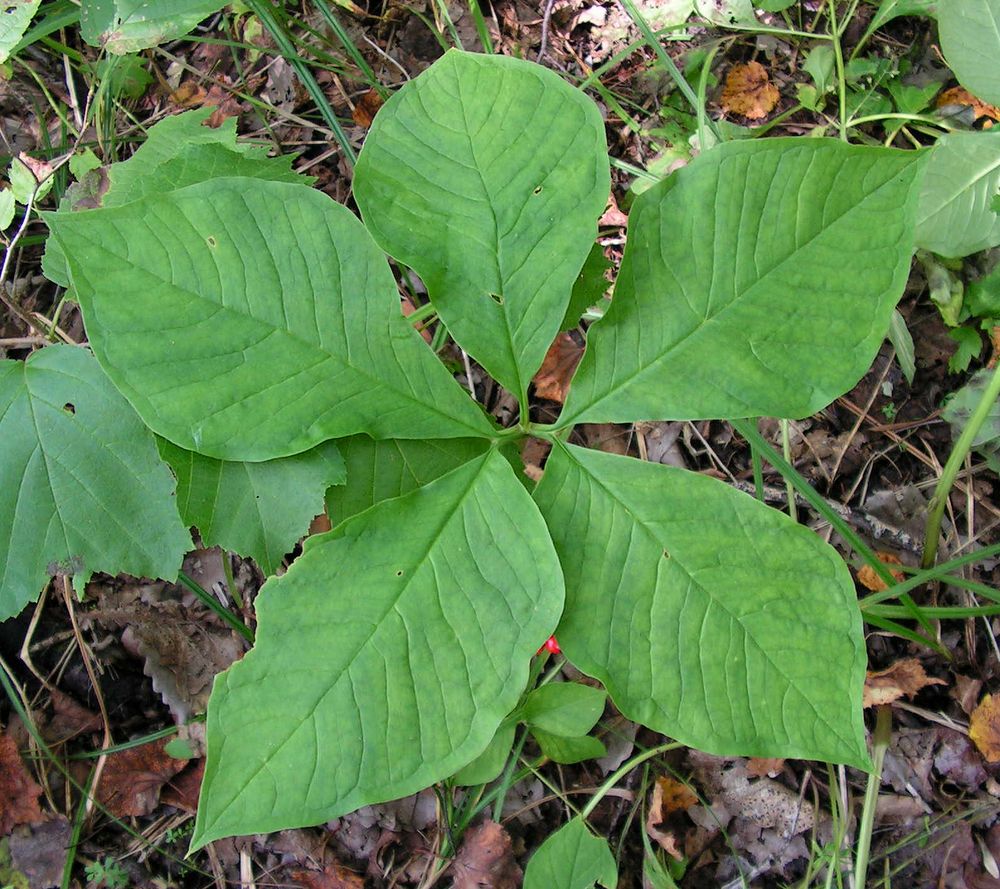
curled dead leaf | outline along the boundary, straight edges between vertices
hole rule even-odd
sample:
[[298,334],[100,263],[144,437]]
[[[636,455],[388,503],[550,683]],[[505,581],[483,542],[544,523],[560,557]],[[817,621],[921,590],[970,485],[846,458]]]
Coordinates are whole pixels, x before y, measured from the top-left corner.
[[969,736],[987,761],[991,763],[1000,762],[1000,699],[987,693],[970,716]]
[[499,823],[488,820],[466,832],[464,839],[457,855],[451,866],[452,884],[453,889],[515,889],[520,886],[523,874],[514,858],[511,837]]
[[661,848],[678,861],[685,856],[678,842],[682,836],[682,830],[675,816],[686,811],[699,802],[698,798],[685,784],[668,776],[662,776],[657,778],[652,792],[646,824],[647,834],[658,843]]
[[994,122],[1000,121],[1000,108],[982,101],[960,85],[946,90],[939,94],[935,102],[937,108],[952,106],[971,107],[976,121],[986,119],[982,127],[987,128],[992,127]]
[[[858,581],[867,589],[873,592],[879,592],[887,589],[888,585],[876,572],[870,565],[866,564],[857,571]],[[902,564],[901,560],[893,554],[879,550],[876,554],[880,562],[888,566]],[[903,572],[890,568],[890,573],[899,583],[905,579]]]
[[376,89],[370,89],[362,95],[352,111],[352,117],[355,123],[365,129],[370,128],[376,114],[383,104],[383,100],[381,95]]
[[165,752],[166,740],[161,739],[109,755],[96,792],[97,800],[115,816],[121,818],[147,815],[153,812],[159,803],[162,786],[187,765],[186,761],[173,758]]
[[569,333],[563,332],[558,335],[549,348],[539,370],[534,378],[535,392],[539,397],[563,403],[569,389],[570,381],[583,354],[584,350]]
[[912,697],[923,688],[930,685],[947,685],[945,680],[927,676],[921,664],[914,658],[907,658],[898,661],[884,670],[867,673],[863,694],[863,707],[868,707],[888,704],[904,696]]
[[777,88],[770,82],[768,73],[764,66],[755,61],[733,65],[728,72],[721,96],[723,112],[737,114],[752,120],[764,119],[774,108],[779,101],[780,95]]
[[16,825],[40,822],[43,818],[38,799],[42,793],[42,789],[34,780],[25,767],[14,740],[7,734],[0,732],[0,835],[7,835]]

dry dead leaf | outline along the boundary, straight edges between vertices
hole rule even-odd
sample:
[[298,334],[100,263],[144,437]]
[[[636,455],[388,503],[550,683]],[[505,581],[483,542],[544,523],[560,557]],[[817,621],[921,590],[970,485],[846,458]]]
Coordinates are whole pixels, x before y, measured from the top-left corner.
[[993,122],[1000,121],[1000,108],[982,101],[960,85],[946,90],[939,94],[935,102],[936,107],[940,108],[948,106],[963,106],[972,108],[976,121],[985,118],[984,128],[992,128]]
[[290,877],[304,889],[363,889],[364,881],[361,876],[333,862],[321,872],[307,869],[295,869],[290,872]]
[[522,873],[513,856],[511,837],[499,823],[488,820],[466,832],[462,845],[451,867],[452,889],[518,889],[521,885]]
[[774,109],[780,98],[777,88],[770,83],[768,73],[764,66],[755,61],[734,65],[728,72],[722,93],[722,109],[724,113],[731,112],[751,120],[759,120],[764,118]]
[[1000,699],[987,693],[970,716],[969,735],[988,763],[1000,762]]
[[13,870],[24,874],[31,889],[52,889],[62,884],[62,877],[71,841],[72,828],[66,817],[59,816],[35,826],[17,828],[9,838],[10,862]]
[[[866,564],[857,571],[858,581],[867,589],[873,592],[885,591],[889,587],[884,580],[880,577],[870,565]],[[880,562],[886,565],[902,565],[901,561],[896,555],[882,551],[876,553]],[[897,582],[902,582],[905,578],[904,573],[890,568],[890,572]]]
[[628,223],[628,216],[623,212],[619,208],[614,194],[611,193],[608,205],[598,222],[599,227],[604,228],[613,228],[615,227],[626,228]]
[[371,127],[375,115],[381,107],[384,101],[378,91],[373,88],[364,93],[352,111],[352,118],[357,125],[366,129]]
[[6,733],[0,731],[0,835],[7,835],[16,825],[36,823],[44,820],[38,801],[43,789],[34,781],[25,767],[14,740]]
[[628,454],[632,435],[629,427],[610,423],[601,423],[597,424],[582,424],[577,427],[587,446],[604,452],[620,455]]
[[747,773],[755,777],[766,777],[775,778],[780,774],[783,768],[785,760],[781,758],[767,758],[751,757],[747,763]]
[[[407,295],[400,296],[401,304],[401,309],[404,317],[408,317],[416,311],[417,307]],[[418,329],[423,339],[429,344],[432,342],[432,335],[430,329],[422,325]]]
[[533,379],[537,396],[563,404],[573,375],[582,357],[584,350],[568,332],[560,332],[549,348],[540,368]]
[[884,670],[867,673],[863,694],[863,707],[870,707],[888,704],[904,696],[912,697],[923,688],[930,685],[948,685],[945,680],[927,676],[921,664],[914,658],[906,658],[896,662]]
[[181,83],[169,96],[169,100],[174,104],[182,108],[196,108],[201,106],[204,102],[207,96],[207,91],[199,84],[192,80],[188,80]]
[[188,762],[180,773],[170,780],[161,795],[161,802],[191,814],[196,814],[205,765],[204,758]]
[[186,761],[172,758],[164,750],[167,739],[158,739],[108,756],[95,797],[115,816],[120,818],[152,814],[159,803],[160,793],[164,784],[186,767]]
[[82,706],[66,694],[57,689],[52,689],[53,716],[45,726],[44,731],[47,740],[52,744],[62,743],[80,734],[100,732],[103,726],[100,715],[93,712]]
[[683,832],[675,816],[685,812],[698,802],[697,796],[684,784],[668,776],[657,777],[652,793],[646,824],[647,834],[659,844],[662,849],[677,860],[681,860],[685,855],[679,845]]

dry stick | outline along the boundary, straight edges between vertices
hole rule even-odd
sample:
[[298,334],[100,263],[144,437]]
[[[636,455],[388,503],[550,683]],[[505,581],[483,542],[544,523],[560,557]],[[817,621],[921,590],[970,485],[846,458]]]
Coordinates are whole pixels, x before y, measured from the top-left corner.
[[1000,365],[994,370],[987,386],[961,434],[952,449],[930,502],[924,538],[924,544],[921,567],[927,569],[933,566],[936,560],[938,543],[944,511],[948,501],[948,496],[968,453],[994,405],[1000,397]]
[[555,0],[547,0],[544,8],[541,29],[541,33],[539,49],[537,57],[537,62],[541,63],[546,51],[548,39],[548,35],[552,11]]

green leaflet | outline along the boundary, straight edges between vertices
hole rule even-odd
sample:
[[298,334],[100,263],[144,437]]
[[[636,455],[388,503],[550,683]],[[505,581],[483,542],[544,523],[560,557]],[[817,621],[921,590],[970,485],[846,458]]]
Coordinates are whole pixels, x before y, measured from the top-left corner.
[[604,711],[605,691],[575,682],[551,682],[529,692],[520,715],[523,721],[533,728],[564,737],[574,737],[584,735],[592,729]]
[[800,418],[815,412],[852,387],[869,366],[889,326],[891,313],[908,277],[921,154],[848,146],[834,140],[769,139],[722,144],[637,198],[630,217],[629,239],[610,310],[588,333],[588,349],[575,376],[559,426],[573,423],[771,415]]
[[810,531],[750,497],[710,478],[657,464],[561,445],[554,449],[535,497],[553,537],[566,577],[567,607],[557,632],[561,647],[577,667],[602,681],[617,705],[626,716],[693,747],[720,754],[792,757],[869,765],[860,706],[866,656],[861,618],[850,576],[839,555]]
[[327,514],[333,526],[379,502],[405,494],[426,484],[483,454],[490,444],[483,439],[450,439],[422,441],[391,439],[376,441],[367,436],[358,435],[342,439],[338,443],[346,465],[347,484],[331,489],[327,495]]
[[954,132],[941,136],[932,148],[921,188],[916,235],[916,246],[949,257],[960,257],[1000,244],[1000,217],[992,203],[1000,193],[1000,133],[986,132]]
[[80,14],[81,34],[90,45],[102,47],[112,53],[120,55],[156,46],[186,34],[201,21],[227,4],[213,0],[82,0]]
[[16,0],[16,2],[9,2],[4,4],[0,18],[0,63],[6,62],[12,51],[20,42],[40,4],[41,0]]
[[357,163],[353,190],[366,225],[383,249],[419,273],[450,332],[500,383],[516,394],[523,394],[559,328],[576,278],[596,237],[596,222],[607,203],[610,182],[603,122],[593,102],[545,68],[512,58],[475,55],[452,50],[390,99],[376,117]]
[[282,559],[307,532],[311,520],[324,510],[324,495],[329,485],[343,485],[346,478],[344,462],[334,442],[326,442],[300,454],[269,461],[255,463],[220,461],[178,447],[160,437],[157,442],[161,456],[171,467],[178,479],[177,506],[186,524],[196,526],[206,546],[216,545],[254,559],[266,575],[274,574]]
[[376,437],[441,438],[491,434],[491,425],[400,314],[396,285],[383,256],[354,215],[318,191],[290,183],[224,177],[110,209],[44,215],[67,258],[94,351],[111,378],[153,430],[179,446],[219,459],[260,461],[300,452],[328,439],[364,431]]
[[51,574],[71,573],[79,591],[94,571],[173,579],[192,540],[176,511],[171,474],[159,461],[153,439],[123,397],[112,387],[89,351],[59,344],[36,352],[26,361],[0,360],[0,441],[4,442],[0,464],[0,621],[10,618],[35,599]]
[[581,818],[575,818],[548,837],[530,859],[525,872],[524,889],[593,889],[596,882],[608,889],[616,889],[618,878],[616,863],[606,841],[593,835]]
[[1000,103],[1000,72],[997,67],[997,60],[1000,55],[1000,0],[943,0],[938,3],[937,18],[941,47],[950,68],[961,84],[983,101],[995,104]]
[[209,708],[207,762],[193,844],[195,849],[218,837],[320,823],[363,805],[410,794],[450,775],[483,752],[525,688],[530,658],[556,624],[563,602],[562,574],[539,513],[503,456],[492,451],[408,495],[382,503],[305,543],[304,553],[282,577],[268,581],[257,599],[258,630],[255,650],[217,678]]

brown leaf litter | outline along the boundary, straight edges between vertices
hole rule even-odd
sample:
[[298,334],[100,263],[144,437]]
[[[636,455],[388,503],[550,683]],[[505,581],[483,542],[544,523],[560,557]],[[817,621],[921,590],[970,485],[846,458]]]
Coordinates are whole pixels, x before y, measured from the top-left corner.
[[774,109],[780,98],[778,90],[770,81],[768,71],[758,62],[752,61],[747,63],[740,63],[732,66],[727,74],[721,97],[722,112],[740,115],[750,120],[762,120]]
[[541,365],[533,380],[536,396],[563,404],[568,392],[571,379],[583,355],[584,349],[569,332],[560,332],[549,348]]
[[43,789],[37,784],[24,765],[15,742],[7,733],[0,731],[0,835],[7,835],[16,825],[37,823],[45,820],[38,801]]
[[187,761],[173,758],[165,752],[166,739],[161,739],[108,755],[96,792],[96,799],[118,818],[148,815],[155,811],[160,802],[160,794],[164,785],[187,765]]
[[[870,564],[865,564],[857,571],[857,580],[868,590],[874,592],[880,592],[888,589],[888,585]],[[887,566],[896,565],[902,565],[901,558],[891,553],[880,551],[876,553],[880,562]],[[897,582],[902,582],[905,578],[905,574],[901,571],[890,568],[890,573]]]
[[677,860],[684,859],[684,852],[680,845],[684,828],[690,822],[685,819],[683,823],[675,816],[685,813],[700,801],[687,785],[669,776],[661,776],[656,779],[651,795],[646,823],[647,834],[668,854]]
[[863,694],[863,707],[869,707],[889,704],[904,696],[912,698],[923,688],[932,685],[948,685],[945,680],[928,676],[919,661],[914,658],[905,658],[894,663],[886,669],[867,673]]
[[523,874],[514,857],[511,837],[501,825],[487,820],[466,832],[460,849],[449,870],[453,880],[452,889],[519,889]]
[[969,735],[988,763],[1000,763],[1000,698],[987,693],[970,716]]

